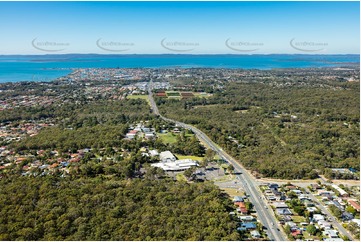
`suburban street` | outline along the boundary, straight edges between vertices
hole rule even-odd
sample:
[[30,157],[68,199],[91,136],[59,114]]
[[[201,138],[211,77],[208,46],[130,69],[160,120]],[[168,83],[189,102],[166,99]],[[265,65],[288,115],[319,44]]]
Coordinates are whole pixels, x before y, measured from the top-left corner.
[[316,207],[318,208],[325,214],[330,218],[333,220],[331,222],[333,227],[338,229],[339,232],[345,236],[346,236],[352,241],[354,240],[350,233],[344,228],[330,212],[324,206],[320,205],[318,200],[310,191],[309,196],[312,200],[317,201]]
[[148,88],[149,95],[149,99],[150,103],[153,113],[159,115],[163,120],[174,123],[178,126],[188,129],[192,130],[199,139],[209,147],[213,150],[223,159],[234,166],[237,175],[237,179],[242,182],[244,189],[249,197],[250,200],[253,204],[258,214],[258,218],[263,225],[267,228],[267,234],[270,239],[278,241],[284,241],[288,239],[285,236],[282,231],[283,231],[278,222],[274,216],[272,209],[268,205],[262,198],[264,198],[258,187],[256,182],[244,167],[240,164],[232,157],[228,154],[216,144],[206,135],[201,131],[193,126],[174,120],[165,117],[160,114],[152,95],[152,81],[150,81]]

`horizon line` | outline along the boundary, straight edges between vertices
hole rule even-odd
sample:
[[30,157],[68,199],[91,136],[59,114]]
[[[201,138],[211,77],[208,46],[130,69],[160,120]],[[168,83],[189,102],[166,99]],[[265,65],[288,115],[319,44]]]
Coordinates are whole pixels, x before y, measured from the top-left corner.
[[213,54],[207,53],[156,53],[152,54],[148,53],[147,54],[135,53],[126,53],[128,54],[122,53],[123,54],[117,53],[50,53],[44,54],[46,53],[42,54],[0,54],[0,56],[54,56],[75,55],[107,55],[120,56],[141,55],[162,55],[185,56],[194,55],[192,56],[207,55],[209,56],[214,55],[232,55],[236,56],[241,55],[245,56],[266,55],[361,55],[360,53],[267,53],[269,54],[263,53],[251,53],[253,54],[247,53],[215,53]]

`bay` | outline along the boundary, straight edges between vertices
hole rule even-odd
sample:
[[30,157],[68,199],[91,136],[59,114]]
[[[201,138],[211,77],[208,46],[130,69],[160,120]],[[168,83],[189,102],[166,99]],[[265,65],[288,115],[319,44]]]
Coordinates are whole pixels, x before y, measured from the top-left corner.
[[8,82],[31,81],[51,81],[59,77],[69,74],[73,69],[80,68],[229,68],[252,69],[258,69],[263,70],[281,68],[309,68],[332,67],[341,66],[352,63],[359,63],[360,55],[171,55],[167,54],[163,55],[109,55],[87,54],[65,54],[63,55],[14,55],[0,56],[0,83]]

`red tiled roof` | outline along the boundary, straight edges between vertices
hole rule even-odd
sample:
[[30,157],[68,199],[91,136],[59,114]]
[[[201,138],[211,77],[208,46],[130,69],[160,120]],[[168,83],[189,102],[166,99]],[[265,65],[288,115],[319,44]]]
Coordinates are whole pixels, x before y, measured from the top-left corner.
[[53,163],[55,164],[50,165],[50,168],[55,168],[60,164],[57,163]]
[[347,201],[349,202],[349,204],[357,210],[359,211],[360,209],[360,205],[355,201],[351,200]]
[[245,208],[245,203],[243,202],[239,202],[238,205],[240,208]]
[[240,208],[240,212],[243,214],[248,214],[248,210],[245,208]]
[[299,230],[295,230],[297,231],[292,232],[292,236],[296,236],[301,234],[303,233]]

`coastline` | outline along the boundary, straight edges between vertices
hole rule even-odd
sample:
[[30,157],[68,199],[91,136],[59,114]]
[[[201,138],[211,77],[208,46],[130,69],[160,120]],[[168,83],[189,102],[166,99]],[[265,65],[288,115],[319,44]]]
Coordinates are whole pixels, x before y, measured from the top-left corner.
[[211,69],[230,69],[253,70],[283,70],[309,68],[337,68],[346,67],[357,68],[359,65],[359,55],[352,54],[346,55],[318,55],[292,54],[278,54],[262,55],[258,54],[246,55],[227,54],[215,55],[166,54],[162,55],[120,55],[78,54],[65,54],[61,55],[0,55],[0,83],[10,82],[31,81],[51,81],[64,76],[65,71],[69,71],[75,69],[90,68],[137,68],[166,69],[170,68],[175,69],[200,68]]

